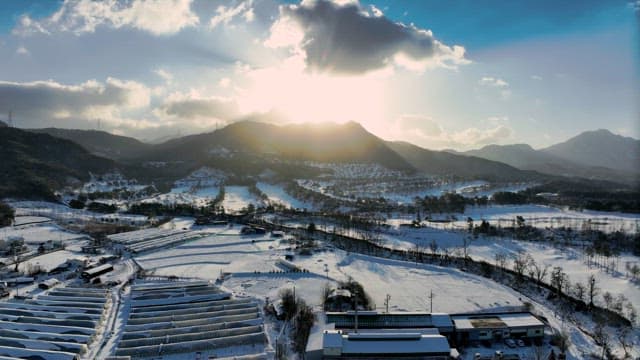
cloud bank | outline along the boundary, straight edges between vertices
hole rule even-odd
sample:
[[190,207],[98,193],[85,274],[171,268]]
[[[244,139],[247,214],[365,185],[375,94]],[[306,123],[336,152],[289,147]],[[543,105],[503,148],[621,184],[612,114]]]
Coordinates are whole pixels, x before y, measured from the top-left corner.
[[377,9],[371,13],[356,3],[337,4],[333,2],[322,0],[304,1],[299,5],[281,6],[280,17],[271,28],[271,37],[264,43],[268,46],[277,47],[298,47],[304,54],[307,66],[313,71],[352,74],[360,74],[392,65],[396,65],[415,70],[423,70],[430,66],[455,67],[469,62],[464,56],[466,50],[460,46],[447,46],[436,39],[431,31],[389,20]]

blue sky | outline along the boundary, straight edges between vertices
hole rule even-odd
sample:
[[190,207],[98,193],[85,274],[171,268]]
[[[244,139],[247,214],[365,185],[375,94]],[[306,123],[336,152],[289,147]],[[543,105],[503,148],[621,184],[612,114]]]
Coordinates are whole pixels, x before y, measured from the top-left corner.
[[191,0],[61,1],[4,0],[0,8],[0,119],[11,108],[24,127],[50,126],[91,128],[100,120],[106,130],[149,139],[175,133],[202,132],[247,117],[284,122],[356,121],[383,138],[408,140],[424,147],[467,149],[494,143],[528,143],[540,148],[590,129],[605,128],[627,136],[640,137],[639,112],[640,90],[638,4],[627,1],[431,1],[391,0],[332,3],[326,0],[278,2],[274,0],[218,1]]
[[11,31],[19,19],[24,14],[30,14],[32,17],[37,18],[48,16],[55,12],[61,5],[62,1],[54,0],[4,0],[0,6],[0,32],[7,33]]

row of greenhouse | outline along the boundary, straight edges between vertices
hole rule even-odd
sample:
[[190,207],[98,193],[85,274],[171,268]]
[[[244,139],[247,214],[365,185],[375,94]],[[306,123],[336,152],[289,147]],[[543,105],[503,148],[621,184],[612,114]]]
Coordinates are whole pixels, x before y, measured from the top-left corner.
[[174,246],[189,241],[201,238],[203,235],[199,233],[185,230],[171,230],[154,228],[110,235],[108,238],[114,242],[123,244],[126,249],[132,252],[137,253],[161,248],[169,246]]
[[108,304],[105,290],[84,288],[55,288],[34,298],[18,299],[13,299],[6,302],[0,302],[0,358],[5,359],[27,358],[31,359],[72,360],[78,359],[87,351],[87,347],[93,342],[97,329],[104,320],[104,311]]
[[214,351],[235,346],[255,345],[255,350],[261,353],[267,342],[263,326],[263,320],[258,306],[252,299],[237,299],[206,282],[165,282],[150,286],[146,284],[133,286],[131,293],[131,306],[127,323],[118,345],[116,356],[130,356],[134,358],[140,358],[180,353],[192,353],[202,351]]

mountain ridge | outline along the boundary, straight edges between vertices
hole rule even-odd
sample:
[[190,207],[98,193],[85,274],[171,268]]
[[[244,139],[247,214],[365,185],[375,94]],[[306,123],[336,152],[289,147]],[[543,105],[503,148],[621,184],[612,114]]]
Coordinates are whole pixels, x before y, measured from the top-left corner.
[[539,150],[579,164],[611,168],[616,170],[637,172],[640,171],[637,167],[640,162],[640,140],[612,133],[611,131],[604,129],[583,132],[563,142]]
[[[92,130],[36,129],[31,131],[46,133],[76,141],[94,154],[129,163],[151,161],[188,162],[196,164],[206,159],[225,157],[232,153],[251,154],[256,156],[298,161],[377,163],[390,169],[411,172],[417,171],[435,175],[454,175],[500,179],[521,179],[529,176],[540,177],[535,172],[554,176],[579,177],[635,183],[638,178],[633,172],[596,165],[586,165],[555,154],[552,147],[536,150],[527,144],[489,145],[482,148],[463,152],[430,150],[405,142],[386,141],[372,134],[357,122],[312,124],[298,123],[279,125],[250,118],[233,123],[214,131],[174,138],[159,144],[147,144],[136,139]],[[605,130],[597,130],[592,133],[616,139],[625,138]],[[564,143],[574,141],[586,132],[569,139]],[[627,137],[631,141],[639,141]]]
[[115,169],[117,165],[114,161],[93,155],[81,146],[74,142],[47,134],[40,134],[9,127],[0,127],[0,159],[0,198],[6,197],[19,198],[42,198],[50,200],[54,200],[53,189],[58,189],[71,182],[85,181],[89,179],[89,172],[102,173]]

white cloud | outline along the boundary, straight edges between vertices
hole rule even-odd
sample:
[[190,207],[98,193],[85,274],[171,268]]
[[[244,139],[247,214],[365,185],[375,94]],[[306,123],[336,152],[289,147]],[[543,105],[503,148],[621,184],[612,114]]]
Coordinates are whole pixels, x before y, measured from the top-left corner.
[[447,131],[441,124],[430,117],[421,115],[410,114],[406,114],[397,118],[388,129],[387,135],[394,139],[402,139],[428,148],[435,149],[453,148],[458,149],[468,149],[494,143],[501,143],[511,138],[513,131],[508,125],[508,117],[504,116],[491,117],[487,119],[488,127],[484,128],[471,127],[457,131]]
[[174,75],[169,72],[163,69],[157,69],[153,71],[156,74],[160,77],[167,83],[171,83],[173,81]]
[[23,46],[17,47],[16,54],[26,56],[30,55],[30,54],[29,50],[25,47]]
[[512,129],[504,125],[499,125],[495,127],[487,129],[469,128],[453,134],[452,138],[455,143],[465,146],[475,146],[486,145],[495,143],[499,143],[511,137],[513,132]]
[[500,96],[504,101],[510,98],[512,94],[509,83],[502,79],[493,77],[486,76],[481,78],[478,82],[479,85],[490,88],[497,89]]
[[237,6],[233,7],[228,7],[221,4],[216,10],[216,15],[212,17],[209,24],[211,28],[215,28],[221,24],[228,25],[234,18],[238,17],[242,17],[245,21],[249,22],[253,21],[255,15],[253,11],[252,4],[253,4],[252,0],[247,0],[245,1],[241,1]]
[[109,78],[104,82],[92,80],[76,85],[65,85],[51,80],[30,82],[14,82],[0,81],[0,108],[13,110],[17,119],[21,119],[21,126],[28,127],[57,126],[62,120],[79,128],[88,121],[99,119],[117,119],[123,112],[134,111],[147,107],[150,102],[150,90],[143,84],[133,81],[126,81],[113,78]]
[[541,76],[537,75],[531,75],[531,79],[534,80],[540,81],[544,79]]
[[480,85],[485,86],[491,87],[504,88],[509,87],[509,84],[505,81],[503,79],[491,77],[482,77],[478,82]]
[[374,5],[370,5],[372,14],[376,17],[380,17],[384,16],[384,13]]
[[155,109],[155,114],[161,117],[166,116],[187,121],[200,127],[208,126],[220,121],[228,122],[240,116],[238,105],[234,99],[214,96],[202,96],[196,91],[192,91],[188,93],[177,92],[168,96],[160,109]]
[[39,20],[32,19],[27,15],[22,16],[18,25],[13,31],[14,34],[26,35],[36,33],[70,32],[78,34],[95,32],[96,28],[100,26],[106,26],[114,28],[130,27],[149,32],[156,35],[168,35],[176,33],[183,28],[196,25],[199,21],[197,15],[191,11],[191,0],[134,0],[130,1],[116,0],[93,1],[89,0],[66,0],[58,11],[46,18]]
[[218,83],[218,85],[222,88],[228,88],[231,83],[231,79],[227,77],[223,77],[225,78],[220,79]]

